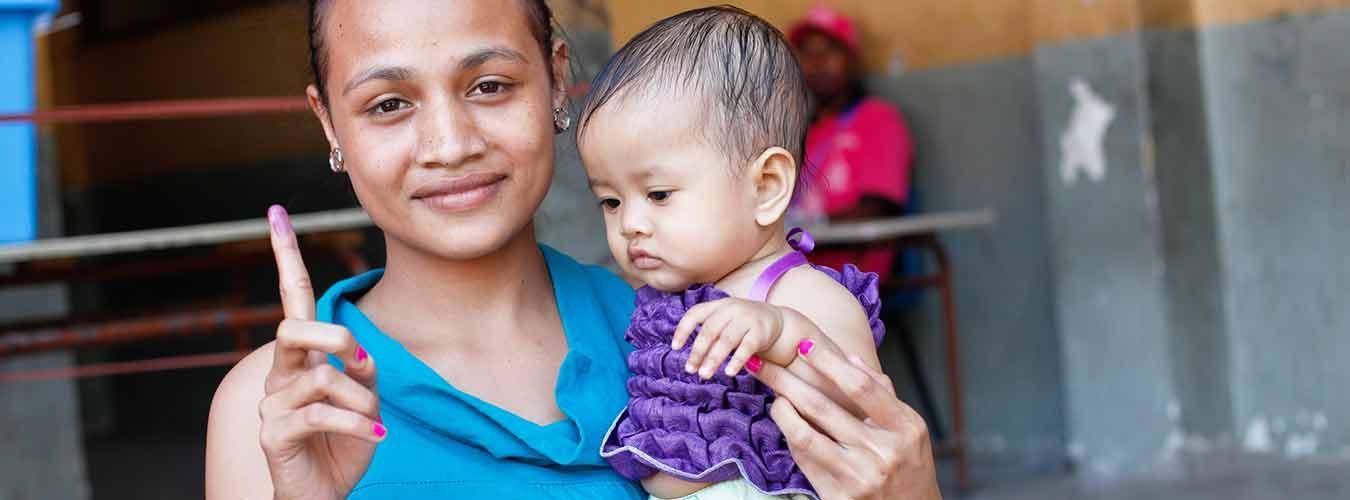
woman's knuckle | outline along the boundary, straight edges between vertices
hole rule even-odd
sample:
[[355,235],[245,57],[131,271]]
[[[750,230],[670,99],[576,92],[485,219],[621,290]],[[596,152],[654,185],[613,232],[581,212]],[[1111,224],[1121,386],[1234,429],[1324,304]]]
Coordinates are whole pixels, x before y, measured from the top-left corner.
[[282,320],[278,325],[276,333],[276,339],[278,344],[283,347],[293,347],[295,340],[294,338],[297,325],[294,319],[287,318]]
[[336,383],[339,374],[336,368],[329,364],[326,363],[315,366],[311,371],[311,381],[315,388],[324,388],[329,387]]
[[800,407],[804,413],[818,416],[822,415],[829,410],[831,403],[821,395],[817,394],[807,394],[800,397]]
[[876,382],[869,376],[865,376],[858,377],[852,377],[843,383],[841,388],[847,396],[855,399],[869,395],[876,390]]
[[861,477],[857,478],[857,482],[859,493],[866,496],[874,495],[881,492],[884,486],[885,481],[883,475],[879,473],[873,473],[871,474],[865,474]]
[[349,330],[344,327],[339,326],[334,328],[335,337],[338,339],[341,352],[351,352],[357,347],[357,343],[354,337]]
[[804,451],[810,449],[813,439],[812,432],[808,429],[801,427],[795,427],[791,429],[784,429],[784,438],[792,448],[800,451]]
[[899,452],[889,446],[877,451],[878,467],[883,471],[888,472],[893,471],[898,469],[901,462]]
[[263,398],[258,404],[258,414],[262,422],[266,422],[271,418],[278,413],[278,400],[274,397],[269,396]]
[[326,414],[323,407],[317,404],[313,404],[305,408],[302,413],[302,417],[305,423],[311,427],[319,427],[325,422]]

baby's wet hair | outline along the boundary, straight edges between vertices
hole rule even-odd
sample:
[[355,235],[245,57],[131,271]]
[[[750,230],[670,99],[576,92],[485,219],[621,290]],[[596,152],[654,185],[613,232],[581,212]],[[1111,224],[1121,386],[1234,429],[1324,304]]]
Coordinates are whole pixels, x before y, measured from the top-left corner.
[[754,159],[766,149],[776,146],[786,149],[800,162],[810,118],[810,93],[792,48],[782,33],[769,23],[739,8],[724,5],[691,10],[662,20],[638,34],[612,57],[596,77],[581,112],[578,135],[583,134],[590,117],[614,99],[648,98],[685,92],[708,101],[703,138],[729,155],[737,166]]

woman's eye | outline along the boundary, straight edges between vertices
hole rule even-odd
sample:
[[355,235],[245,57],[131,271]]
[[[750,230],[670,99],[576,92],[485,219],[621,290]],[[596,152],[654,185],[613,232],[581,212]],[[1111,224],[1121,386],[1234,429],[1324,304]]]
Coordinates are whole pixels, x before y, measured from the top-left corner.
[[372,111],[376,114],[387,114],[395,112],[405,107],[406,102],[400,99],[388,99],[378,103]]
[[620,205],[620,201],[616,199],[612,198],[608,198],[600,201],[602,207],[607,210],[613,210],[617,209]]
[[656,202],[661,202],[667,200],[671,194],[671,191],[653,191],[648,194],[649,199]]
[[475,85],[472,94],[483,95],[489,95],[501,93],[507,90],[508,86],[505,82],[497,81],[484,81]]

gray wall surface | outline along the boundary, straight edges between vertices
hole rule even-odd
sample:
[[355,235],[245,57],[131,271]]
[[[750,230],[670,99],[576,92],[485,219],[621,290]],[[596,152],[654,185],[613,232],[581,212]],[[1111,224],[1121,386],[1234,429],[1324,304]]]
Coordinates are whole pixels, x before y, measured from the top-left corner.
[[[1156,182],[1146,140],[1151,111],[1143,76],[1145,51],[1139,34],[1038,48],[1034,56],[1042,121],[1042,146],[1048,157],[1042,169],[1049,199],[1048,216],[1055,287],[1054,291],[1065,373],[1066,410],[1071,434],[1070,452],[1090,474],[1111,475],[1143,467],[1160,448],[1170,427],[1166,404],[1175,398],[1169,354],[1160,223]],[[1061,147],[1061,137],[1074,129],[1074,114],[1081,111],[1085,98],[1070,90],[1077,81],[1115,111],[1103,135],[1090,140],[1103,148],[1104,172],[1099,179],[1075,170],[1076,176],[1065,176],[1061,166],[1067,154],[1087,146]]]
[[[1027,58],[1011,59],[914,73],[870,82],[872,89],[899,107],[912,129],[917,150],[913,171],[921,213],[991,208],[998,213],[998,223],[990,227],[943,234],[954,266],[954,298],[958,315],[963,380],[970,446],[978,461],[1012,463],[1034,470],[1054,469],[1063,463],[1064,429],[1058,340],[1052,312],[1044,188],[1040,172],[1041,159],[1033,70]],[[939,296],[928,293],[911,322],[928,379],[937,391],[940,416],[950,430],[949,400]],[[893,377],[904,380],[901,362],[893,357],[887,365]]]
[[1224,312],[1230,338],[1234,417],[1242,442],[1250,448],[1263,449],[1262,429],[1268,429],[1270,450],[1292,456],[1350,452],[1350,398],[1346,397],[1346,383],[1350,378],[1350,231],[1350,53],[1350,11],[1342,10],[1205,30],[1201,36],[1206,104],[1215,166],[1214,186],[1220,266],[1225,279]]
[[[1146,31],[1039,47],[1031,56],[917,72],[873,80],[873,88],[903,109],[916,135],[918,154],[915,170],[924,212],[991,207],[1001,216],[994,228],[945,234],[955,261],[971,444],[977,455],[1053,465],[1056,456],[1069,455],[1087,478],[1184,474],[1184,456],[1212,453],[1259,453],[1280,460],[1350,456],[1350,403],[1343,396],[1350,369],[1350,221],[1350,12],[1342,8],[1231,26]],[[1081,170],[1070,181],[1060,166],[1068,149],[1061,143],[1081,105],[1071,88],[1078,81],[1114,111],[1099,141],[1106,169],[1100,180]],[[945,395],[940,323],[935,300],[928,300],[914,321],[927,370]]]

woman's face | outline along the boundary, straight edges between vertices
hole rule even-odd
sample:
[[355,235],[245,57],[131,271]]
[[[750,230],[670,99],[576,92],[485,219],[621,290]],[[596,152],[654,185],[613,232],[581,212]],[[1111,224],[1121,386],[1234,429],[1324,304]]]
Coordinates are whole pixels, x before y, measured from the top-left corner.
[[850,65],[848,49],[827,35],[817,32],[809,32],[803,36],[797,45],[798,58],[805,78],[813,93],[821,100],[829,100],[844,92],[850,80]]
[[389,244],[460,261],[492,253],[527,229],[534,213],[545,196],[552,177],[553,143],[552,109],[563,101],[561,69],[567,67],[565,46],[557,45],[553,54],[555,74],[549,74],[543,52],[530,30],[524,6],[518,1],[483,0],[386,0],[378,2],[332,2],[323,24],[327,101],[326,111],[313,86],[308,93],[332,146],[342,148],[345,166],[361,204],[389,239]]

